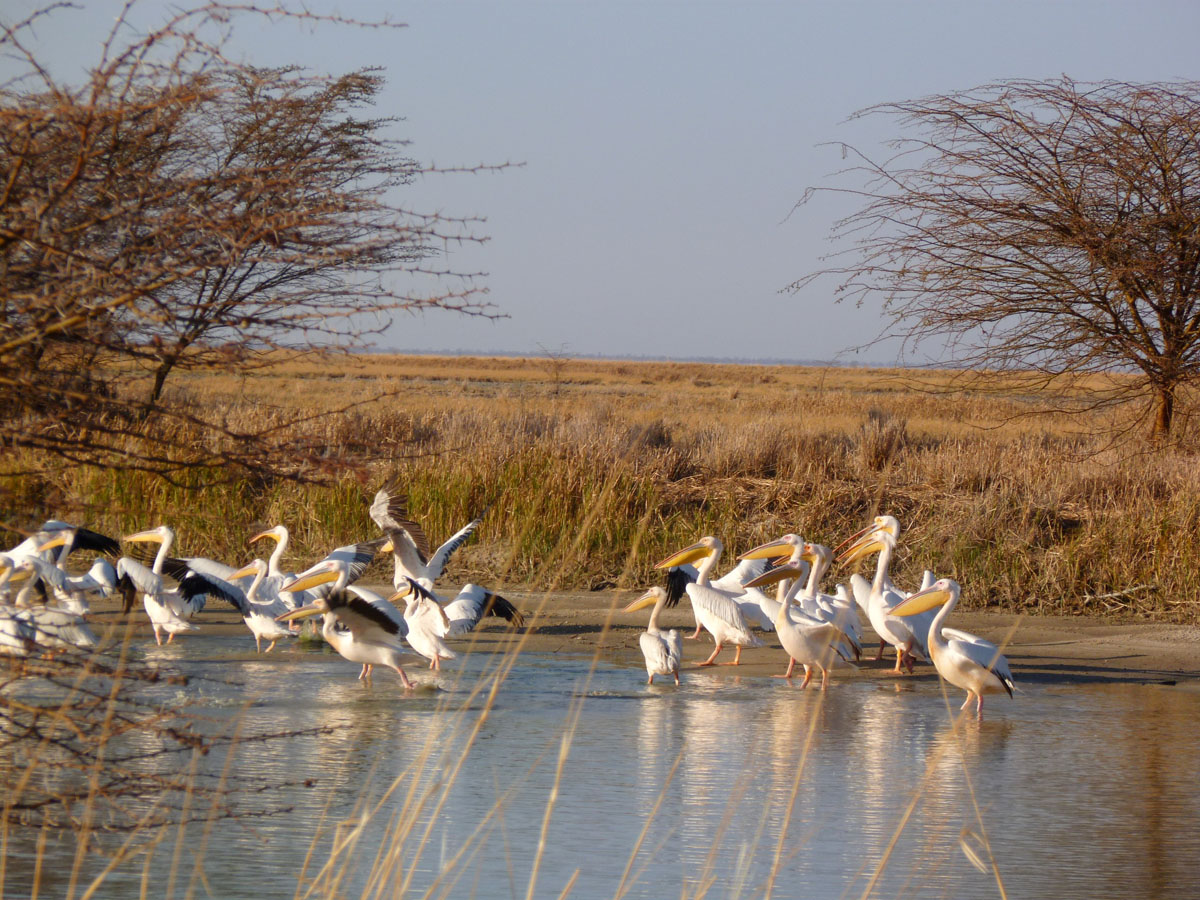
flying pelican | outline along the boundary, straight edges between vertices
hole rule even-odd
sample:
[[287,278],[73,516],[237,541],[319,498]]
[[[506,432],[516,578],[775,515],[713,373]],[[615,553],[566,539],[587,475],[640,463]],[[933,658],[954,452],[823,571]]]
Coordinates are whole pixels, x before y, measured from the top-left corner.
[[376,665],[384,665],[398,672],[406,689],[414,686],[399,664],[405,652],[402,638],[406,625],[400,610],[381,598],[379,603],[372,602],[346,589],[357,564],[347,557],[334,558],[330,556],[308,572],[281,586],[281,590],[295,593],[331,584],[328,593],[318,597],[310,604],[279,616],[279,621],[291,621],[323,613],[322,634],[327,642],[343,657],[362,666],[359,676],[360,680],[370,681],[372,668]]
[[253,581],[245,591],[239,602],[232,603],[243,618],[244,622],[255,638],[257,652],[262,652],[261,640],[266,639],[270,642],[265,652],[271,652],[280,638],[295,637],[297,633],[279,623],[276,618],[299,607],[291,599],[292,595],[280,593],[279,586],[284,582],[281,576],[267,577],[268,564],[260,558],[255,560],[231,574],[230,580],[234,582],[253,574]]
[[1007,692],[1011,699],[1015,687],[1008,662],[995,644],[966,632],[943,627],[960,596],[960,585],[952,579],[946,578],[938,581],[928,588],[917,592],[891,610],[891,615],[902,617],[918,614],[942,606],[931,622],[928,634],[928,644],[933,663],[940,676],[951,684],[966,691],[968,695],[961,708],[965,710],[974,696],[978,718],[982,716],[983,697],[985,693]]
[[712,633],[716,646],[710,657],[698,665],[705,666],[712,665],[725,643],[732,643],[737,647],[732,665],[739,665],[742,647],[762,647],[763,641],[750,630],[742,612],[732,593],[714,588],[710,582],[710,573],[717,563],[723,550],[723,545],[716,537],[706,536],[696,543],[668,557],[655,566],[660,569],[699,561],[696,580],[686,586],[685,590],[692,603],[694,613],[700,626]]
[[888,530],[878,529],[868,531],[842,553],[842,563],[849,563],[873,552],[879,553],[875,575],[867,601],[869,621],[879,637],[896,648],[897,656],[895,671],[899,673],[903,664],[912,673],[914,651],[920,652],[924,659],[929,657],[926,647],[927,622],[897,619],[889,614],[891,609],[907,598],[893,587],[889,587],[888,568],[896,546],[896,540]]
[[429,541],[422,527],[408,517],[407,498],[398,491],[395,484],[390,484],[378,490],[369,509],[370,517],[392,541],[395,566],[393,584],[396,591],[407,590],[406,578],[413,578],[429,586],[433,585],[442,574],[451,555],[468,540],[482,522],[482,513],[460,529],[431,554]]
[[410,577],[407,581],[407,590],[397,591],[388,601],[392,602],[407,597],[403,616],[408,628],[405,641],[420,655],[430,660],[430,669],[440,670],[440,660],[457,658],[456,653],[445,643],[444,638],[449,631],[451,623],[446,611],[433,594],[421,584]]
[[639,637],[639,642],[645,661],[648,677],[647,684],[652,684],[655,674],[672,676],[676,685],[680,685],[679,670],[682,654],[681,635],[675,628],[665,632],[658,627],[659,617],[667,602],[667,590],[660,586],[654,586],[642,596],[625,607],[623,611],[632,612],[653,604],[647,628]]
[[[61,649],[89,649],[98,645],[98,639],[81,616],[67,609],[37,603],[8,608],[12,616],[26,622],[32,633],[32,640],[39,646],[50,651]],[[4,580],[37,579],[37,564],[48,565],[44,560],[35,555],[28,556],[11,566]],[[46,599],[44,591],[42,597]]]
[[[237,606],[239,591],[220,577],[213,577],[191,568],[188,561],[168,557],[175,539],[174,531],[165,525],[123,537],[123,541],[159,543],[159,547],[151,567],[129,557],[120,558],[117,564],[118,584],[123,594],[125,611],[131,608],[135,592],[142,592],[144,608],[151,622],[157,644],[162,644],[161,634],[165,631],[168,635],[166,643],[171,643],[176,634],[196,629],[189,619],[203,608],[205,597],[210,594],[222,597]],[[178,589],[170,591],[165,589],[162,578],[165,573],[178,581]],[[228,575],[235,571],[230,566]]]
[[802,663],[805,674],[800,688],[806,688],[811,680],[813,667],[820,669],[822,676],[821,689],[826,690],[829,670],[836,655],[850,662],[838,645],[844,642],[852,644],[852,640],[837,625],[803,614],[799,621],[790,613],[790,607],[803,585],[801,567],[785,565],[775,568],[748,583],[750,587],[768,586],[789,578],[793,579],[784,601],[778,609],[775,620],[775,630],[783,648],[789,655],[789,664],[785,673],[779,677],[791,679],[796,662]]

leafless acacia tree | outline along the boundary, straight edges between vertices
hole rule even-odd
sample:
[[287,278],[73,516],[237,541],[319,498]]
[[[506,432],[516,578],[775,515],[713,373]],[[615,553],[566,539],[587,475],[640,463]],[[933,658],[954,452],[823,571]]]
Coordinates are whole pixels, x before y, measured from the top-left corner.
[[1200,376],[1200,83],[1077,83],[1065,77],[1050,81],[1008,81],[959,92],[872,107],[856,115],[894,118],[908,135],[893,141],[894,156],[880,163],[845,147],[859,162],[843,173],[865,181],[858,210],[835,224],[834,237],[848,243],[828,267],[793,284],[797,290],[823,274],[839,278],[838,299],[882,296],[888,321],[884,335],[904,337],[909,346],[929,338],[947,339],[957,360],[973,369],[1023,371],[1042,383],[1080,375],[1135,373],[1141,377],[1113,377],[1090,395],[1095,404],[1147,398],[1156,437],[1169,435],[1182,389]]
[[[398,202],[404,186],[425,171],[406,155],[390,121],[367,114],[383,80],[372,70],[325,78],[297,68],[264,69],[233,61],[223,51],[236,18],[250,16],[317,19],[309,13],[219,1],[178,13],[153,32],[133,33],[127,4],[83,86],[64,85],[39,58],[30,35],[43,16],[72,16],[72,9],[55,6],[0,30],[0,51],[23,64],[19,76],[0,85],[0,405],[0,444],[78,462],[118,463],[166,472],[189,465],[271,468],[276,432],[233,433],[213,411],[163,399],[168,373],[180,366],[249,367],[278,357],[279,348],[354,347],[387,326],[396,309],[439,308],[489,315],[475,274],[440,271],[435,257],[447,242],[476,241],[472,220],[413,213]],[[416,282],[435,287],[418,293]]]

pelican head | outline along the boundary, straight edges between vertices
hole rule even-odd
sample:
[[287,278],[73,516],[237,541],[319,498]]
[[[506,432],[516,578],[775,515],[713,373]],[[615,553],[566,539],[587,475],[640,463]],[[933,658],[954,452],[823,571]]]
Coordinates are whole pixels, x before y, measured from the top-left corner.
[[276,617],[276,621],[285,622],[323,614],[330,612],[331,607],[328,601],[324,598],[319,598],[312,603],[294,610],[288,612]]
[[250,538],[247,543],[252,544],[262,539],[269,538],[273,540],[278,544],[288,539],[289,534],[286,526],[280,524],[259,533]]
[[122,540],[128,542],[150,542],[162,544],[167,542],[173,540],[174,536],[172,529],[165,525],[128,535],[122,537]]
[[310,572],[302,574],[290,582],[280,587],[280,592],[298,592],[327,583],[336,581],[341,574],[341,568],[335,560],[326,560],[314,567]]
[[667,596],[666,590],[660,586],[655,586],[646,591],[645,593],[622,609],[623,612],[631,612],[639,610],[655,604],[661,596],[665,600]]
[[870,534],[882,531],[889,533],[898,540],[900,532],[900,523],[896,517],[889,515],[874,516],[870,524],[851,535],[838,545],[833,552],[837,553],[847,546],[852,544]]
[[942,578],[929,587],[913,594],[890,610],[890,615],[904,617],[918,614],[942,605],[957,598],[960,592],[960,587],[957,582],[949,578]]
[[776,559],[790,557],[796,550],[804,545],[803,537],[793,534],[788,534],[776,540],[762,544],[739,556],[738,560],[753,559]]
[[52,537],[40,544],[37,549],[39,553],[58,547],[65,545],[73,540],[73,531],[67,530],[61,530],[54,533]]
[[265,561],[256,558],[246,565],[229,575],[226,580],[232,581],[252,575],[265,574],[267,570],[267,565]]
[[806,567],[802,565],[789,563],[777,566],[743,584],[744,588],[759,588],[774,585],[786,579],[793,578],[804,578],[807,573]]
[[694,562],[712,555],[723,550],[723,545],[718,538],[707,535],[694,544],[668,557],[655,565],[656,569],[668,568]]
[[856,541],[839,555],[839,562],[846,564],[857,560],[873,552],[879,552],[889,546],[894,549],[896,539],[887,529],[869,529]]

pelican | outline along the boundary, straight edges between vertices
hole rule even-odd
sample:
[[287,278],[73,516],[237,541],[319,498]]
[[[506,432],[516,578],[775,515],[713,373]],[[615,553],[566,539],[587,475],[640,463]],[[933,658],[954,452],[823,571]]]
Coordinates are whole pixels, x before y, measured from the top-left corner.
[[933,663],[940,676],[951,684],[966,691],[967,697],[960,709],[965,709],[975,698],[977,716],[982,717],[983,694],[1006,692],[1012,697],[1015,686],[1007,660],[995,644],[964,631],[944,628],[944,624],[959,600],[960,586],[954,579],[944,578],[925,589],[917,592],[891,610],[892,616],[907,617],[942,606],[933,619],[928,632],[928,644]]
[[685,590],[691,601],[698,624],[712,634],[716,645],[712,654],[700,666],[714,665],[716,658],[726,642],[736,645],[736,653],[732,665],[739,665],[742,647],[760,647],[764,642],[750,630],[742,612],[732,593],[714,588],[709,581],[711,570],[716,566],[724,547],[717,537],[706,536],[696,543],[676,553],[657,564],[655,568],[667,568],[699,561],[696,580],[686,586]]
[[[15,618],[24,621],[30,629],[27,633],[38,646],[51,651],[61,649],[89,649],[98,645],[98,639],[87,625],[82,616],[63,608],[48,606],[43,603],[14,608],[9,607],[10,614]],[[11,567],[4,580],[37,579],[37,564],[49,565],[35,555],[26,557]]]
[[393,599],[408,597],[411,591],[409,581],[414,582],[442,606],[449,623],[446,636],[460,636],[472,632],[483,617],[492,616],[502,618],[515,628],[524,627],[524,615],[507,599],[476,584],[468,583],[462,587],[454,600],[449,601],[434,592],[432,585],[427,579],[408,579]]
[[[38,552],[27,558],[35,566],[38,576],[52,591],[60,606],[78,615],[86,615],[89,611],[87,593],[99,593],[106,598],[116,591],[117,578],[114,566],[106,559],[98,557],[84,575],[71,576],[64,567],[65,560],[75,547],[78,529],[68,528],[55,531],[53,536],[39,545]],[[60,546],[64,548],[58,555],[57,564],[53,564],[46,558],[46,552]]]
[[253,580],[241,599],[233,604],[243,618],[244,622],[255,638],[257,652],[262,652],[261,642],[264,638],[270,642],[265,652],[271,652],[280,638],[295,637],[297,633],[279,624],[276,618],[299,607],[290,599],[292,595],[280,593],[279,586],[284,582],[280,576],[267,578],[268,563],[259,558],[231,574],[230,580],[235,581],[253,575]]
[[407,589],[406,578],[413,578],[431,587],[441,576],[451,555],[468,540],[482,522],[482,513],[460,529],[431,554],[428,538],[420,525],[408,517],[406,497],[392,483],[378,490],[369,509],[370,517],[392,541],[395,568],[393,586],[398,591]]
[[[35,609],[44,609],[44,607],[16,607],[5,603],[0,605],[0,655],[25,657],[35,653],[40,642],[52,648],[60,645],[57,632],[62,622],[54,623],[45,621],[46,628],[39,628]],[[28,554],[17,561],[4,554],[0,554],[0,589],[6,589],[10,582],[29,579],[36,571]],[[88,629],[86,634],[91,637],[91,646],[95,646],[95,638]],[[69,647],[76,645],[68,640]],[[68,634],[62,634],[62,638],[68,638]],[[79,635],[86,642],[86,636]]]
[[780,605],[775,618],[775,629],[783,648],[789,655],[789,663],[785,674],[773,677],[791,678],[797,661],[802,664],[805,674],[800,688],[806,688],[811,680],[813,667],[819,669],[822,675],[821,690],[826,690],[829,670],[834,656],[841,656],[849,662],[838,646],[841,642],[854,643],[836,624],[805,615],[798,621],[790,614],[790,606],[803,586],[802,569],[797,566],[785,565],[774,569],[748,583],[749,587],[767,586],[789,578],[793,579],[784,601]]
[[624,612],[633,612],[654,604],[646,631],[639,636],[639,642],[645,661],[648,677],[647,684],[652,684],[655,674],[672,676],[676,685],[680,685],[679,670],[682,654],[681,635],[675,628],[665,632],[658,627],[659,617],[667,602],[668,593],[662,586],[655,586],[624,608]]
[[880,638],[896,648],[897,656],[895,671],[900,672],[903,664],[912,673],[914,650],[920,652],[924,659],[929,657],[925,644],[928,625],[924,622],[898,619],[890,615],[890,611],[906,597],[893,587],[889,587],[888,568],[896,546],[896,540],[888,530],[870,530],[844,551],[841,560],[846,564],[874,552],[879,553],[875,575],[867,601],[867,612],[872,626]]
[[359,676],[360,680],[370,681],[372,667],[382,664],[398,672],[406,689],[414,686],[399,664],[405,652],[402,638],[406,625],[399,610],[381,598],[378,604],[346,589],[357,565],[350,558],[327,558],[307,573],[283,585],[280,590],[296,593],[329,584],[330,590],[309,604],[280,616],[279,621],[291,621],[323,613],[322,634],[327,642],[343,657],[362,666]]
[[[4,553],[16,564],[29,556],[38,556],[50,562],[61,564],[69,553],[75,550],[88,550],[115,556],[120,552],[119,544],[113,539],[92,530],[57,520],[48,520],[41,525],[38,531]],[[71,532],[70,546],[66,546],[67,542],[63,542],[64,549],[59,552],[57,559],[53,559],[40,547],[60,532]]]
[[290,535],[286,526],[279,524],[257,534],[250,538],[248,543],[252,544],[263,539],[271,539],[275,541],[275,546],[267,561],[267,574],[272,577],[295,577],[293,573],[284,572],[281,563],[289,544]]
[[[765,631],[773,631],[773,605],[762,602],[770,599],[756,589],[746,589],[745,583],[764,573],[770,565],[757,558],[753,558],[743,555],[734,568],[717,579],[710,580],[709,586],[725,593],[739,606],[747,623]],[[673,608],[685,592],[688,585],[696,582],[699,570],[688,562],[680,565],[668,567],[667,576],[667,608]],[[695,629],[689,638],[698,639],[702,626],[697,616]]]
[[388,600],[392,603],[407,596],[403,617],[408,629],[405,640],[417,653],[430,660],[430,669],[440,670],[440,660],[457,658],[456,653],[442,640],[449,631],[451,623],[446,611],[433,594],[421,584],[410,577],[407,581],[407,590],[397,592]]
[[[189,619],[203,608],[205,599],[209,594],[220,596],[237,606],[237,590],[222,579],[192,569],[188,561],[168,557],[175,538],[173,530],[165,525],[123,537],[126,542],[150,542],[160,544],[152,565],[149,569],[142,563],[129,557],[119,558],[116,568],[119,586],[123,594],[125,612],[131,607],[136,592],[142,592],[144,609],[151,621],[156,643],[163,644],[161,636],[164,631],[168,634],[167,643],[171,643],[176,634],[196,629]],[[165,590],[162,579],[165,572],[178,581],[178,589],[171,591]],[[235,571],[230,566],[228,575]]]

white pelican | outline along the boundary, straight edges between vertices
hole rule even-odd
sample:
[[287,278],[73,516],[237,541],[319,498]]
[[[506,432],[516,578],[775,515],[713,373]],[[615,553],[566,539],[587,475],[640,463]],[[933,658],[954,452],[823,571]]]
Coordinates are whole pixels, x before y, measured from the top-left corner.
[[695,582],[687,584],[685,591],[692,603],[693,610],[699,624],[711,633],[716,645],[712,654],[700,666],[712,665],[725,643],[734,643],[736,651],[732,665],[739,665],[742,647],[762,647],[763,641],[750,630],[742,612],[732,593],[712,587],[709,578],[723,551],[723,545],[716,537],[706,536],[696,543],[672,555],[655,566],[661,569],[699,561]]
[[919,652],[923,658],[929,658],[925,645],[928,623],[897,618],[889,614],[891,609],[906,598],[894,586],[889,587],[888,568],[896,546],[896,540],[888,530],[878,529],[866,533],[842,553],[842,563],[852,562],[873,552],[879,552],[876,571],[867,600],[867,613],[872,626],[880,638],[896,648],[897,656],[895,671],[900,672],[903,664],[912,673],[914,651]]
[[681,634],[675,628],[665,632],[658,627],[659,616],[667,601],[667,592],[662,586],[655,586],[625,607],[623,611],[632,613],[653,603],[653,608],[646,631],[639,636],[639,644],[644,656],[648,677],[647,684],[652,684],[654,676],[659,674],[673,677],[676,685],[680,685],[679,670],[682,654]]
[[398,591],[407,589],[406,578],[413,578],[431,587],[441,576],[451,554],[466,542],[482,522],[482,513],[460,529],[431,554],[429,541],[422,527],[408,517],[407,498],[397,490],[393,483],[378,490],[369,509],[370,517],[392,541],[392,549],[395,564],[393,586]]
[[[716,579],[710,577],[709,586],[726,593],[738,604],[747,623],[764,631],[773,631],[773,605],[763,602],[766,596],[756,589],[746,589],[745,583],[764,573],[770,565],[762,559],[742,555],[733,569]],[[667,567],[667,608],[673,608],[685,593],[687,585],[697,582],[698,569],[689,563]],[[689,639],[698,639],[702,627],[697,616],[695,629]]]
[[272,539],[275,543],[274,548],[267,561],[267,574],[272,577],[284,577],[293,578],[295,573],[285,572],[282,568],[282,559],[289,545],[290,535],[285,525],[278,524],[251,537],[248,542],[252,544],[263,539]]
[[[98,645],[98,639],[81,616],[67,609],[41,604],[30,604],[25,606],[7,608],[13,617],[25,622],[29,629],[27,633],[38,646],[51,651],[61,649],[89,649]],[[45,561],[35,556],[28,556],[10,567],[10,571],[4,576],[4,580],[37,579],[37,564],[48,565]]]
[[[36,533],[30,536],[14,547],[4,552],[15,564],[30,556],[38,556],[52,563],[61,563],[73,550],[88,550],[116,557],[121,549],[115,540],[92,530],[57,520],[46,520]],[[60,532],[71,532],[70,547],[65,542],[59,546],[65,547],[55,557],[40,549],[47,541]]]
[[798,621],[790,612],[790,607],[803,584],[801,567],[786,565],[775,568],[750,582],[748,586],[758,587],[777,583],[784,579],[793,579],[784,601],[778,609],[775,620],[775,630],[782,646],[789,655],[788,668],[783,675],[774,677],[791,678],[797,661],[803,666],[805,675],[800,688],[806,688],[811,680],[813,667],[822,672],[821,690],[826,690],[829,670],[836,655],[850,661],[837,645],[854,642],[835,624],[803,614]]
[[958,602],[961,587],[954,579],[944,578],[927,588],[915,593],[892,610],[892,616],[906,617],[941,606],[933,620],[928,633],[928,644],[933,663],[940,676],[951,684],[966,691],[968,695],[961,708],[965,709],[975,696],[977,716],[982,717],[983,694],[1006,692],[1012,697],[1015,686],[1007,660],[995,644],[964,631],[943,628],[944,623]]
[[235,581],[253,575],[253,581],[245,591],[240,603],[234,600],[234,605],[242,616],[244,622],[255,638],[257,652],[262,652],[261,642],[264,638],[270,642],[265,652],[271,652],[280,638],[295,637],[297,633],[279,623],[276,618],[299,607],[291,600],[292,594],[283,594],[278,590],[284,579],[279,576],[267,578],[268,564],[260,558],[255,560],[231,574],[230,580]]
[[524,626],[523,614],[506,598],[472,583],[465,584],[453,600],[449,601],[436,593],[427,579],[406,579],[405,584],[399,590],[393,599],[407,597],[411,589],[409,581],[415,582],[442,606],[449,623],[446,636],[460,636],[472,632],[483,617],[492,616],[504,619],[513,627],[519,628]]
[[393,602],[407,596],[403,617],[408,629],[404,639],[420,655],[430,660],[430,669],[440,670],[440,660],[457,658],[457,654],[443,641],[451,626],[447,612],[430,591],[414,579],[408,577],[406,590],[396,592],[388,601]]
[[[78,528],[60,529],[39,546],[39,553],[27,557],[37,570],[38,577],[51,589],[60,606],[79,615],[86,615],[89,611],[87,593],[99,593],[106,598],[116,592],[117,576],[113,566],[105,557],[97,558],[85,574],[76,576],[69,575],[64,566],[65,560],[75,547]],[[58,553],[57,564],[51,563],[46,556],[47,551],[60,546],[65,548]]]
[[288,592],[304,591],[328,584],[333,585],[327,595],[319,596],[310,604],[280,616],[280,621],[291,621],[319,614],[324,616],[322,633],[326,641],[343,657],[362,666],[359,676],[360,680],[370,681],[372,667],[382,664],[398,672],[406,689],[413,686],[400,664],[405,651],[401,636],[406,627],[401,612],[388,602],[373,603],[345,589],[353,572],[353,564],[345,559],[327,559],[307,573],[281,587]]
[[[168,633],[167,644],[171,643],[176,634],[196,629],[189,619],[203,608],[205,599],[209,594],[218,595],[237,606],[237,590],[220,578],[201,573],[191,568],[188,561],[168,557],[175,538],[174,531],[165,525],[123,537],[123,541],[159,543],[159,547],[151,567],[129,557],[122,557],[117,564],[118,583],[125,600],[125,612],[130,608],[136,592],[142,592],[144,609],[151,621],[156,643],[162,645],[162,632]],[[165,589],[162,579],[165,572],[178,581],[177,589],[169,591]],[[235,570],[228,566],[230,575]]]

